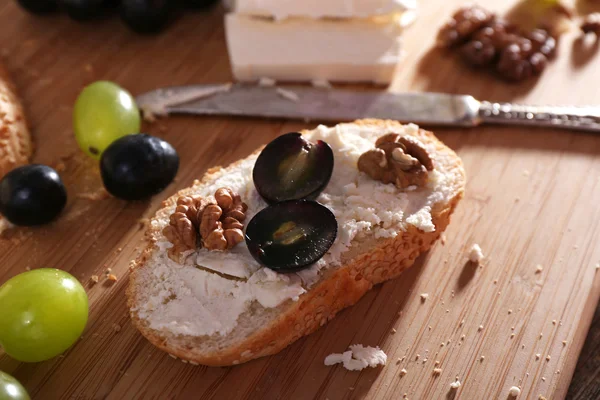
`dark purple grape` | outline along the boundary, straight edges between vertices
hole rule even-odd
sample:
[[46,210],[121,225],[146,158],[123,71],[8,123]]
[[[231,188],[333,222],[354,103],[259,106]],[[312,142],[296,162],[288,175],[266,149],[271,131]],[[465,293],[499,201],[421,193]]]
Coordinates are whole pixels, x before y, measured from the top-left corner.
[[32,226],[45,224],[56,218],[66,205],[67,198],[66,189],[56,170],[44,165],[33,164],[17,168],[7,173],[0,182],[0,211],[12,224],[23,226]]
[[277,272],[295,272],[308,267],[323,257],[333,244],[337,235],[337,221],[332,212],[326,207],[314,201],[304,200],[292,200],[275,204],[267,207],[254,216],[247,226],[246,233],[246,244],[253,257],[261,264]]
[[176,175],[179,167],[179,157],[175,149],[168,143],[158,138],[145,134],[133,134],[121,138],[112,143],[102,154],[100,165],[102,178],[107,191],[116,197],[126,200],[140,200],[145,199],[162,191],[172,182]]
[[18,4],[26,10],[32,13],[37,14],[45,14],[53,12],[57,10],[58,8],[57,0],[17,0]]
[[106,11],[106,0],[59,0],[59,4],[72,19],[78,21],[87,21],[104,16]]
[[322,141],[312,143],[303,138],[300,133],[288,133],[277,138],[268,144],[259,155],[253,170],[253,179],[256,189],[267,202],[274,203],[287,200],[308,199],[316,199],[328,184],[332,174],[334,165],[334,155],[328,144]]
[[140,33],[148,34],[160,32],[169,22],[173,14],[175,1],[171,0],[122,0],[121,9],[121,17],[126,24],[134,31]]
[[182,5],[188,8],[193,9],[205,9],[210,7],[218,3],[218,0],[181,0]]

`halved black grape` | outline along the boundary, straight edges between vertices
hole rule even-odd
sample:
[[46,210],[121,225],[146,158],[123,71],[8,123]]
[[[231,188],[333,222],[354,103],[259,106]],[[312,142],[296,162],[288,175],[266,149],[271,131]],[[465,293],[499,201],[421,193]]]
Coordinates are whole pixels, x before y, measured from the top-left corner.
[[127,200],[142,200],[162,191],[172,182],[176,175],[179,167],[179,157],[175,149],[168,143],[158,138],[145,134],[134,134],[120,138],[114,142],[103,152],[100,163],[102,178],[107,191],[116,197]]
[[17,0],[20,5],[25,9],[30,12],[36,14],[45,14],[56,11],[58,8],[57,0]]
[[253,178],[256,189],[265,200],[270,203],[275,203],[287,200],[308,199],[316,199],[321,192],[325,189],[332,175],[334,164],[334,158],[332,150],[326,142],[320,141],[313,143],[304,139],[300,133],[288,133],[277,138],[268,144],[259,155],[253,170]]
[[337,235],[337,221],[332,212],[326,207],[314,201],[304,200],[292,200],[275,204],[267,207],[254,216],[247,226],[246,233],[246,244],[253,257],[261,264],[277,272],[295,272],[308,267],[323,257],[333,244]]

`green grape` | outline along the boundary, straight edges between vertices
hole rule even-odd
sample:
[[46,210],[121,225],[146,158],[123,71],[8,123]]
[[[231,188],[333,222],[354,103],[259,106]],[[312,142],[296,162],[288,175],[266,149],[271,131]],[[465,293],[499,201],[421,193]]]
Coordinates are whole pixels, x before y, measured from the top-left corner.
[[114,83],[106,81],[98,81],[87,86],[80,94],[74,106],[73,120],[75,136],[80,147],[85,153],[94,158],[99,159],[103,151],[114,141],[126,135],[139,133],[141,126],[141,120],[140,113],[134,99],[129,92]]
[[0,372],[0,400],[30,400],[30,397],[25,389],[16,379],[9,375],[1,371]]
[[52,358],[62,353],[75,343],[82,333],[86,325],[88,317],[88,298],[84,289],[77,279],[66,272],[55,269],[37,269],[15,276],[0,287],[0,345],[6,353],[17,360],[25,362],[38,362]]

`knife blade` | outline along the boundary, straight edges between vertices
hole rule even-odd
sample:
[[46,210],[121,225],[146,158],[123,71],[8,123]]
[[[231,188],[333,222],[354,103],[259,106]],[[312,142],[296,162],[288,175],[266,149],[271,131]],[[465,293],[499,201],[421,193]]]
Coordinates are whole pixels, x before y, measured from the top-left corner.
[[344,89],[325,89],[310,87],[268,87],[245,84],[216,84],[183,86],[159,89],[138,96],[135,101],[146,116],[180,114],[276,118],[340,122],[364,118],[391,119],[431,126],[446,126],[473,127],[484,123],[541,126],[589,131],[600,131],[600,108],[592,106],[579,107],[571,106],[535,106],[479,101],[468,95],[455,95],[439,93],[396,93],[380,91],[356,91]]

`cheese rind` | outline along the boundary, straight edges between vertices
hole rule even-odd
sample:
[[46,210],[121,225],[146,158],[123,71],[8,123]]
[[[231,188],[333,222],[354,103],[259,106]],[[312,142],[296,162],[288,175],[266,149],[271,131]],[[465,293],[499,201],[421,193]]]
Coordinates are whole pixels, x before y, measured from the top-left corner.
[[366,18],[397,13],[416,9],[416,0],[330,0],[326,1],[318,0],[238,0],[234,2],[233,8],[236,13],[249,15],[273,17],[278,20],[285,19],[289,17],[328,18]]
[[280,81],[305,81],[322,80],[342,82],[370,82],[386,84],[392,81],[401,53],[399,35],[402,29],[401,25],[395,21],[357,20],[325,20],[291,19],[279,24],[263,19],[230,14],[226,18],[226,31],[229,54],[234,77],[241,81],[255,81],[265,76]]

